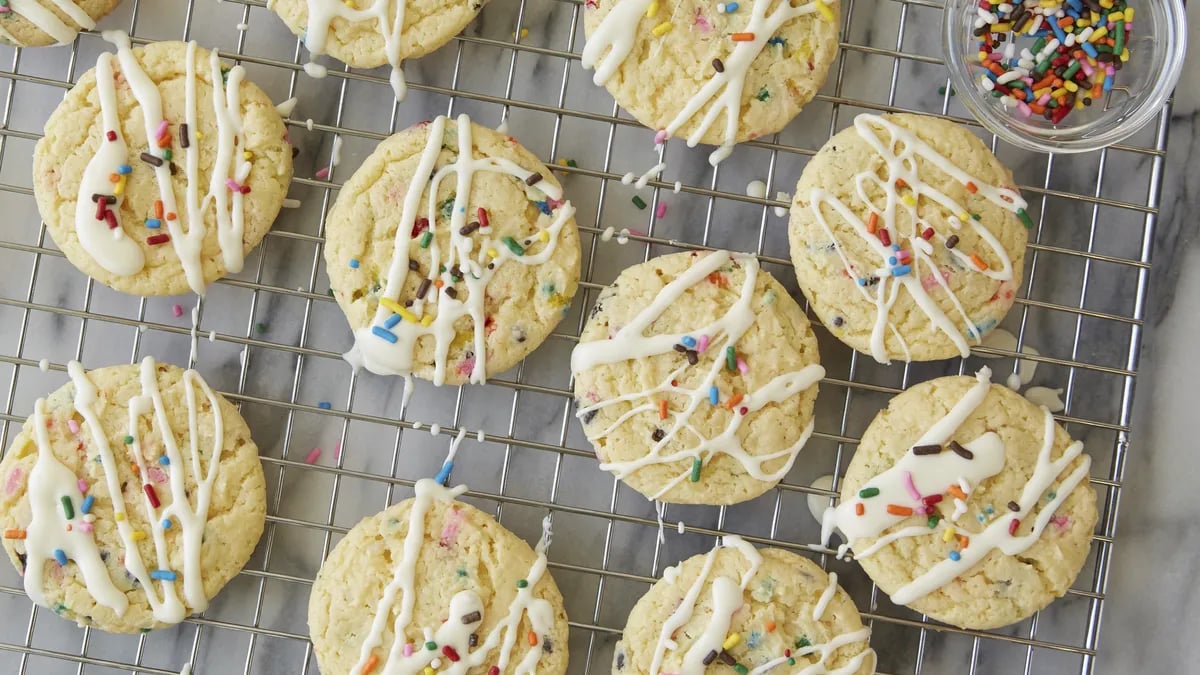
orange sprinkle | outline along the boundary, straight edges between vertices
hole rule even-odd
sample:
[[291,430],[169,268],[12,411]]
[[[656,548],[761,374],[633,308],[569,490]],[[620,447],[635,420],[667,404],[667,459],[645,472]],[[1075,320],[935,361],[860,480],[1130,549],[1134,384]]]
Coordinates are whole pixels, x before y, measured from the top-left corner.
[[156,218],[161,219],[164,217],[164,208],[162,200],[156,200],[154,208]]
[[878,227],[878,213],[872,212],[869,217],[867,223],[867,230],[869,234],[876,234]]
[[373,671],[379,660],[379,656],[372,654],[364,665],[361,672],[365,675],[369,675]]
[[973,264],[981,271],[987,270],[988,266],[986,262],[981,259],[978,254],[972,253],[970,257]]
[[661,399],[659,403],[659,418],[665,420],[668,416],[668,403],[665,399]]
[[115,173],[111,173],[109,177],[109,182],[114,184],[119,182],[120,178],[119,174]]
[[1055,82],[1056,78],[1053,73],[1050,73],[1041,80],[1034,84],[1031,89],[1036,91],[1045,87],[1050,86]]
[[989,70],[998,75],[1004,74],[1004,69],[995,62],[991,62],[988,66]]
[[769,621],[765,623],[765,628],[768,633],[776,631],[777,624],[773,621]]
[[908,184],[902,179],[898,178],[895,182],[896,186],[899,188],[903,188],[908,187]]
[[538,643],[538,638],[536,633],[532,630],[527,633],[527,639],[530,646],[536,646]]
[[165,148],[171,145],[171,137],[168,135],[164,135],[162,138],[158,139],[157,144],[159,148]]
[[22,529],[7,529],[4,533],[4,539],[26,539],[26,531]]
[[435,287],[439,288],[443,288],[444,282],[440,279],[439,279],[434,282]]
[[735,42],[747,42],[755,40],[755,34],[748,32],[736,32],[731,34],[731,39]]
[[713,272],[708,277],[708,281],[722,288],[728,288],[728,279],[723,275],[717,272]]
[[968,181],[965,183],[965,187],[968,192],[973,194],[978,192],[978,188],[972,181]]
[[863,516],[865,512],[865,505],[861,503],[856,503],[855,508],[856,515]]
[[1072,25],[1075,20],[1070,16],[1061,18],[1057,23],[1060,27],[1065,28]]
[[1013,89],[1010,93],[1021,100],[1026,100],[1027,97],[1025,91],[1022,89]]
[[140,476],[140,467],[135,463],[131,463],[130,465],[133,473]]
[[732,410],[734,406],[741,402],[744,397],[742,393],[735,394],[726,401],[725,406],[728,409]]
[[965,535],[958,535],[957,538],[961,548],[964,549],[968,548],[970,542],[970,538]]
[[177,216],[174,212],[169,212],[165,214],[168,221],[172,221],[176,220]]
[[1032,103],[1030,103],[1029,107],[1032,112],[1039,115],[1043,113],[1046,107]]
[[887,512],[892,515],[907,516],[912,515],[913,511],[910,507],[892,504],[888,504],[886,508]]
[[967,495],[963,491],[963,490],[956,485],[952,485],[948,487],[947,492],[953,496],[959,499],[963,500],[967,499]]

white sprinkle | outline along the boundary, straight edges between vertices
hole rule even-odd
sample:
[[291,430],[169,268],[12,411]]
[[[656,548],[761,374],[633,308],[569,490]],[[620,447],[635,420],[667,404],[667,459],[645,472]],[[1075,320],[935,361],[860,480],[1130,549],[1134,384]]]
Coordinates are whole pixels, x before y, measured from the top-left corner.
[[285,117],[290,116],[298,101],[297,97],[292,97],[276,105],[276,109],[280,116]]
[[314,122],[311,118],[307,118],[305,122],[305,127],[306,125],[307,130],[312,131],[314,127]]
[[629,232],[628,228],[623,228],[620,232],[617,237],[617,243],[622,245],[627,243],[629,240]]
[[39,369],[43,372],[47,372],[49,367],[49,363],[48,359],[44,358],[39,361],[38,365]]
[[998,7],[999,12],[1006,14],[1013,10],[1013,5],[1006,3],[1001,3]]
[[722,14],[725,13],[726,9],[726,5],[723,3],[718,3],[716,7],[717,11],[717,12]]
[[208,337],[208,339],[210,342],[215,342],[216,337],[216,333],[215,330],[210,330]]
[[285,198],[282,203],[283,208],[287,208],[292,209],[301,207],[301,201],[297,199]]
[[753,180],[745,187],[745,194],[750,197],[755,198],[765,198],[767,191],[767,186],[762,180]]
[[417,431],[421,430],[423,426],[424,425],[420,422],[413,422],[412,428]]
[[[777,192],[775,200],[787,203],[791,201],[791,196],[785,192]],[[788,213],[788,209],[785,207],[775,207],[774,212],[777,217],[786,217]]]
[[[1064,44],[1067,47],[1071,47],[1075,45],[1076,38],[1074,33],[1072,33],[1067,35]],[[1011,43],[1008,44],[1011,46]]]
[[476,435],[477,442],[485,442],[486,437],[484,430],[479,430]]
[[430,425],[429,430],[430,434],[435,436],[439,434],[441,430],[440,424],[435,423]]
[[685,533],[685,524],[682,520],[677,523],[677,531],[680,535]]
[[1028,389],[1024,394],[1026,398],[1037,405],[1046,407],[1050,412],[1055,413],[1060,412],[1065,409],[1065,405],[1061,399],[1063,389],[1059,388],[1051,388],[1036,386]]
[[1021,381],[1020,376],[1016,373],[1010,373],[1006,379],[1006,386],[1015,391],[1019,391],[1021,385]]
[[1012,70],[1001,75],[996,79],[996,83],[1002,85],[1018,79],[1024,74],[1017,70]]
[[[823,495],[809,494],[807,497],[807,505],[810,513],[817,523],[821,523],[826,509],[831,505],[831,501],[829,497]],[[834,476],[830,474],[820,476],[809,485],[814,489],[821,490],[831,490],[834,480]]]
[[632,172],[628,172],[622,177],[621,181],[623,185],[630,185],[636,180],[636,176]]
[[678,194],[681,190],[682,185],[680,181],[676,181],[674,184],[673,191],[674,194]]
[[342,157],[340,156],[342,145],[342,139],[340,135],[336,135],[331,146],[331,164],[334,168],[339,165]]
[[606,242],[612,239],[615,231],[614,227],[608,225],[600,236],[601,240]]
[[1014,57],[1016,49],[1014,43],[1010,42],[1005,45],[1004,56],[1005,60],[1010,60]]
[[311,61],[306,63],[303,66],[305,72],[311,77],[316,79],[320,79],[327,76],[327,68],[324,66]]
[[981,82],[982,86],[985,91],[992,91],[995,86],[991,79],[985,76],[981,76]]
[[238,23],[235,28],[239,31],[245,31],[249,28],[248,24],[244,23]]

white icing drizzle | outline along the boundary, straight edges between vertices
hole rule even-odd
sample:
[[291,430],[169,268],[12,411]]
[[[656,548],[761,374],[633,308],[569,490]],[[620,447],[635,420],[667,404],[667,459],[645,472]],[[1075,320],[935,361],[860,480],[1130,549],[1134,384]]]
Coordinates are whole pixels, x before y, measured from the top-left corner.
[[[723,642],[729,634],[734,616],[743,606],[743,595],[762,565],[762,557],[752,545],[737,536],[727,535],[707,554],[699,574],[689,587],[679,604],[664,621],[656,641],[648,675],[660,675],[668,654],[678,649],[678,643],[672,638],[695,614],[697,602],[712,573],[718,551],[722,548],[735,548],[750,564],[739,580],[718,575],[711,583],[712,600],[710,617],[702,632],[683,656],[682,664],[672,670],[673,675],[702,675],[706,672],[705,657],[711,653],[721,651]],[[874,650],[866,649],[840,668],[829,670],[825,664],[826,660],[841,647],[856,642],[866,642],[870,637],[870,628],[837,635],[827,643],[798,648],[791,651],[793,658],[820,653],[819,660],[797,672],[809,675],[855,675],[868,658],[874,663]],[[814,620],[819,620],[836,590],[836,575],[831,575],[830,583],[813,613]],[[782,656],[753,669],[750,673],[765,673],[788,661],[789,656]],[[674,583],[681,572],[677,566],[664,571],[663,581]]]
[[838,577],[835,572],[828,572],[829,581],[825,590],[824,590],[812,612],[812,619],[815,621],[820,621],[825,612],[835,595],[838,588],[837,583]]
[[[1044,415],[1043,443],[1032,475],[1023,488],[1020,498],[1013,503],[1018,509],[1005,509],[979,533],[970,534],[969,546],[955,549],[954,555],[938,563],[891,595],[894,603],[907,605],[944,586],[973,567],[994,549],[1011,556],[1020,555],[1036,542],[1059,507],[1088,474],[1091,458],[1082,454],[1083,444],[1078,441],[1071,443],[1057,460],[1051,460],[1055,436],[1055,422],[1049,410],[1042,408]],[[977,484],[1003,470],[1005,460],[1003,444],[994,432],[988,432],[965,446],[974,456],[969,460],[948,449],[937,454],[917,455],[910,450],[893,467],[864,483],[863,489],[877,488],[879,493],[872,497],[855,497],[826,512],[822,537],[826,543],[832,526],[838,526],[847,536],[850,544],[867,537],[877,537],[887,529],[911,517],[887,513],[886,505],[895,505],[912,508],[915,514],[926,496],[940,495],[951,485],[965,493],[964,485]],[[979,382],[915,443],[914,447],[946,443],[954,432],[983,402],[991,386],[989,369],[983,367],[976,376]],[[868,549],[856,550],[855,557],[861,560],[900,538],[943,535],[948,527],[943,519],[936,527],[908,526],[879,537]],[[1052,498],[1030,519],[1041,498],[1058,480],[1058,485]],[[1059,479],[1068,466],[1082,455],[1080,465],[1064,478]],[[1014,518],[1019,524],[1018,530],[1029,529],[1026,534],[1009,534]],[[923,498],[911,496],[909,482]],[[863,515],[855,515],[859,504],[863,504]]]
[[[372,673],[383,675],[414,675],[436,660],[440,662],[439,674],[463,675],[485,663],[494,664],[506,673],[516,645],[521,618],[526,615],[539,640],[537,645],[530,646],[514,665],[514,674],[533,674],[544,651],[542,642],[554,626],[554,611],[549,602],[534,596],[534,589],[546,570],[546,550],[550,539],[549,516],[543,522],[543,535],[535,549],[537,558],[524,578],[528,583],[519,588],[505,615],[486,636],[480,634],[476,648],[470,647],[470,635],[478,631],[486,611],[485,602],[473,591],[462,591],[452,597],[443,623],[435,629],[411,627],[417,590],[415,584],[416,567],[425,538],[425,518],[435,501],[449,504],[467,490],[466,486],[444,487],[431,479],[421,479],[416,483],[402,555],[395,568],[393,576],[377,606],[371,629],[360,648],[359,658],[350,675],[362,675],[377,648],[381,648],[388,618],[394,610],[397,616],[392,624],[393,643]],[[431,651],[418,644],[416,649],[404,649],[413,637],[410,632],[420,635],[420,642],[434,640],[439,650]],[[444,658],[443,647],[451,647],[459,657],[457,662]],[[478,612],[479,618],[467,623],[464,617]]]
[[[536,173],[502,157],[474,157],[471,122],[465,114],[457,118],[457,160],[435,170],[436,161],[442,149],[447,117],[441,116],[429,123],[428,140],[407,189],[396,235],[394,252],[372,324],[355,330],[355,346],[344,358],[356,368],[361,366],[377,374],[411,375],[415,347],[419,338],[429,334],[435,341],[434,385],[444,384],[449,350],[457,332],[456,323],[464,316],[472,321],[474,362],[470,369],[469,382],[484,383],[487,375],[485,302],[488,282],[503,265],[513,262],[529,266],[543,264],[556,252],[560,232],[575,213],[570,201],[557,204],[552,222],[520,254],[482,228],[464,235],[461,230],[476,213],[466,213],[476,172],[501,173],[524,182]],[[384,304],[396,305],[409,273],[409,251],[423,196],[428,191],[424,216],[433,235],[428,245],[431,261],[425,277],[452,287],[456,285],[451,272],[457,265],[463,274],[455,295],[432,283],[424,298],[414,298],[408,316],[386,329],[388,319],[402,317]],[[449,247],[444,252],[437,238],[438,190],[442,181],[453,174],[457,177],[449,225]],[[562,197],[562,188],[545,178],[529,188],[558,203]],[[536,254],[529,249],[538,243],[544,243]],[[396,339],[381,337],[380,330]]]
[[[72,42],[78,33],[78,29],[65,23],[55,14],[47,8],[42,6],[39,0],[9,0],[8,5],[10,11],[27,19],[36,27],[53,38],[58,44],[66,44]],[[91,16],[72,0],[47,0],[70,18],[75,24],[84,29],[93,29],[96,25]],[[5,30],[5,36],[12,42],[21,46],[12,36]]]
[[[200,257],[207,230],[203,216],[211,204],[215,210],[218,237],[223,263],[228,272],[239,272],[243,264],[244,196],[238,187],[244,184],[252,165],[243,159],[244,145],[240,107],[240,87],[245,70],[237,65],[223,75],[217,50],[210,51],[209,68],[217,130],[216,148],[208,189],[202,198],[199,194],[199,150],[195,135],[198,123],[196,82],[195,41],[187,44],[185,88],[185,120],[189,134],[189,147],[172,150],[182,155],[186,181],[183,212],[179,209],[172,179],[171,162],[162,158],[167,149],[159,148],[155,142],[164,119],[161,92],[141,66],[133,52],[127,34],[117,31],[104,31],[103,38],[115,45],[122,73],[141,110],[147,138],[152,142],[144,151],[161,160],[159,166],[148,165],[157,182],[165,218],[147,213],[146,220],[159,220],[159,229],[145,229],[149,236],[167,234],[193,292],[204,295],[204,274]],[[124,277],[143,269],[146,260],[140,247],[123,228],[119,214],[124,196],[117,194],[109,177],[132,165],[122,134],[112,66],[113,54],[103,53],[97,61],[96,83],[103,121],[99,146],[85,168],[76,202],[75,227],[85,250],[107,271]],[[116,198],[108,208],[115,218],[115,228],[99,216],[93,194]],[[113,140],[105,137],[111,131]]]
[[[103,478],[123,548],[124,567],[142,587],[155,619],[164,623],[179,623],[190,611],[203,612],[209,601],[204,591],[200,555],[212,488],[218,474],[223,441],[223,422],[217,397],[195,370],[186,370],[182,378],[188,410],[188,452],[185,458],[177,445],[157,383],[157,363],[149,356],[140,363],[141,394],[129,399],[128,453],[142,476],[148,475],[137,421],[144,415],[153,414],[152,427],[158,430],[167,466],[170,500],[155,492],[162,504],[156,508],[143,490],[141,505],[156,551],[155,570],[175,574],[175,579],[157,579],[158,587],[138,548],[134,525],[130,522],[117,467],[117,457],[104,432],[96,406],[100,394],[77,361],[68,363],[68,371],[75,389],[74,406],[84,421],[104,474]],[[110,579],[99,549],[80,507],[84,499],[79,478],[53,455],[46,429],[45,400],[35,401],[33,421],[39,457],[29,476],[29,496],[32,514],[26,537],[27,567],[23,582],[26,592],[36,603],[46,605],[42,568],[59,550],[78,567],[88,592],[102,605],[121,615],[128,609],[128,598]],[[201,388],[212,410],[212,436],[215,441],[203,468],[198,445],[201,437],[195,389]],[[177,545],[182,549],[183,570],[172,570],[169,565],[167,535],[162,522],[167,519],[179,529]],[[185,483],[189,470],[195,482],[195,505],[190,504]],[[60,501],[66,496],[76,508],[75,517],[67,519]],[[178,598],[177,585],[182,587],[187,606]]]
[[[307,0],[307,21],[303,39],[305,46],[313,56],[325,54],[330,29],[333,22],[339,18],[348,23],[372,23],[384,42],[386,59],[392,70],[389,80],[397,100],[404,100],[407,90],[406,82],[402,68],[401,46],[407,6],[407,0],[358,0],[366,6],[359,10],[353,3],[344,3],[340,0]],[[325,77],[325,68],[315,64],[305,64],[305,70],[312,77]],[[395,19],[388,20],[394,5]]]
[[[817,12],[816,3],[808,2],[794,6],[791,2],[770,0],[751,0],[750,19],[740,31],[754,35],[752,40],[733,42],[733,49],[723,61],[724,69],[719,73],[713,68],[709,79],[685,104],[664,130],[666,138],[670,138],[699,113],[702,108],[709,106],[701,121],[687,139],[688,147],[696,146],[722,113],[726,114],[723,142],[709,157],[709,163],[714,166],[730,155],[736,142],[747,71],[768,42],[785,23],[804,15]],[[585,69],[595,69],[593,80],[596,85],[604,85],[616,72],[637,44],[647,39],[658,41],[658,37],[646,37],[661,20],[647,17],[647,11],[654,0],[618,0],[586,42],[582,55],[582,64]],[[777,5],[768,13],[768,7],[773,4]],[[656,41],[649,49],[657,49]],[[638,30],[644,20],[646,25]]]
[[[882,116],[862,114],[855,118],[855,130],[879,154],[887,168],[883,180],[873,168],[855,176],[856,197],[868,210],[878,216],[878,229],[888,231],[892,246],[886,246],[852,208],[824,189],[813,188],[808,207],[814,219],[830,239],[850,278],[861,280],[856,292],[876,306],[876,318],[871,337],[871,356],[881,363],[891,363],[884,340],[888,331],[894,336],[907,356],[909,348],[889,318],[901,289],[907,290],[935,327],[946,335],[958,348],[963,358],[969,354],[969,339],[978,341],[982,334],[951,289],[932,256],[935,243],[943,245],[953,233],[935,232],[928,241],[921,234],[933,224],[917,210],[918,200],[924,198],[923,213],[937,206],[949,213],[948,222],[955,231],[968,226],[1002,263],[999,269],[979,269],[969,253],[958,247],[947,248],[965,273],[970,272],[1003,282],[1013,280],[1012,262],[1002,244],[984,224],[968,216],[969,210],[944,193],[919,179],[918,157],[962,184],[973,183],[979,196],[1015,214],[1027,205],[1016,190],[991,185],[965,172],[913,133]],[[858,269],[850,260],[821,211],[822,204],[829,206],[869,247],[878,259],[878,269]],[[966,336],[930,295],[922,275],[947,293],[964,328]],[[893,275],[898,266],[888,263],[902,249],[911,256],[908,273]],[[883,206],[875,205],[869,194],[882,191],[886,198]],[[899,230],[898,215],[903,212],[909,225],[908,232]],[[906,182],[910,192],[901,195],[897,180]],[[875,283],[863,285],[863,279],[878,279]],[[882,129],[888,136],[883,139],[875,130]]]
[[[707,350],[722,355],[726,347],[736,344],[757,319],[752,304],[759,268],[757,258],[722,251],[715,251],[705,256],[696,258],[692,266],[664,287],[653,301],[610,339],[579,343],[572,352],[571,371],[577,375],[596,366],[669,353],[687,336],[708,336],[710,340]],[[814,429],[811,420],[798,441],[788,448],[763,455],[752,455],[743,448],[737,434],[742,422],[752,413],[772,404],[777,404],[814,386],[825,374],[824,368],[815,364],[779,375],[758,390],[745,393],[737,407],[746,409],[746,415],[735,411],[720,434],[705,439],[690,423],[690,418],[701,405],[709,405],[710,389],[726,365],[724,357],[718,356],[711,363],[703,380],[692,390],[671,382],[689,367],[686,362],[653,388],[580,407],[576,413],[581,419],[595,411],[620,403],[638,402],[605,429],[588,435],[590,441],[605,437],[634,415],[660,410],[655,395],[665,394],[688,397],[683,410],[671,410],[669,424],[664,420],[664,434],[644,456],[630,461],[601,463],[601,467],[623,478],[646,466],[698,459],[705,463],[720,453],[736,459],[751,476],[760,481],[777,482],[786,475]],[[723,316],[708,325],[686,333],[647,336],[643,333],[669,307],[677,303],[685,292],[734,260],[743,268],[745,276],[738,299]],[[684,430],[697,441],[691,446],[666,454],[664,450],[673,439],[682,439]],[[651,499],[658,499],[692,474],[689,468],[661,488]],[[770,473],[764,470],[765,464],[786,457],[783,466]]]

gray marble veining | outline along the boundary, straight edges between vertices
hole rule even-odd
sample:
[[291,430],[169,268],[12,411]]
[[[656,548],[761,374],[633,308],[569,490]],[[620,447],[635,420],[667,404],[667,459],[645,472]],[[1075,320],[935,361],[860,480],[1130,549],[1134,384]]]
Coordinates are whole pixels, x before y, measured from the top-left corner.
[[[30,623],[30,603],[18,592],[0,594],[0,672],[77,673],[70,655],[172,673],[193,658],[199,675],[245,672],[278,675],[317,671],[305,638],[309,581],[345,527],[410,493],[408,488],[366,476],[415,478],[436,473],[450,438],[386,424],[400,415],[401,381],[352,373],[338,357],[351,343],[340,313],[328,297],[319,239],[335,190],[312,175],[330,162],[334,132],[342,128],[341,163],[328,178],[339,185],[387,133],[437,114],[466,112],[483,125],[500,125],[547,161],[571,157],[588,171],[639,174],[657,161],[650,130],[605,121],[618,108],[577,63],[554,52],[580,52],[582,6],[559,0],[493,0],[461,40],[406,66],[412,89],[407,101],[395,106],[385,80],[309,79],[301,72],[248,61],[248,74],[276,100],[298,97],[289,135],[300,151],[292,194],[303,206],[286,212],[234,282],[214,285],[201,307],[198,368],[211,383],[240,402],[266,460],[271,525],[247,572],[230,584],[200,621],[137,638],[82,631],[41,609]],[[576,173],[563,179],[584,230],[586,284],[555,337],[495,385],[439,390],[421,382],[401,419],[520,440],[522,444],[466,441],[459,455],[454,479],[502,500],[470,498],[528,541],[536,540],[546,503],[556,504],[551,564],[573,620],[571,673],[607,672],[613,642],[633,603],[665,566],[711,547],[711,536],[675,533],[674,522],[803,544],[819,539],[800,488],[822,474],[843,470],[855,447],[835,438],[857,438],[888,395],[830,383],[822,387],[816,437],[779,492],[731,508],[668,507],[664,545],[657,547],[654,507],[597,469],[566,398],[549,391],[569,387],[568,353],[596,290],[626,266],[671,248],[602,240],[594,234],[609,227],[787,259],[786,220],[761,203],[664,189],[641,192],[648,202],[669,205],[661,220],[631,204],[633,189],[600,177]],[[1139,374],[1132,438],[1126,449],[1120,521],[1108,583],[1098,673],[1191,672],[1199,651],[1189,637],[1200,625],[1188,604],[1197,587],[1188,572],[1200,544],[1189,480],[1200,463],[1189,451],[1196,361],[1190,353],[1200,323],[1188,309],[1200,286],[1192,218],[1200,205],[1195,173],[1198,68],[1186,70],[1173,113]],[[1044,190],[1031,194],[1039,225],[1022,295],[1037,301],[1017,306],[1003,325],[1048,357],[1098,366],[1090,370],[1043,362],[1033,384],[1070,388],[1065,415],[1086,422],[1070,427],[1094,456],[1093,476],[1111,476],[1124,377],[1108,371],[1125,369],[1134,325],[1047,308],[1081,306],[1095,315],[1133,316],[1138,268],[1054,253],[1064,249],[1137,260],[1144,244],[1145,214],[1058,197],[1064,192],[1141,205],[1151,192],[1150,155],[1128,152],[1049,157],[996,147],[1021,184]],[[34,399],[65,381],[61,366],[74,357],[91,367],[152,355],[181,364],[189,357],[188,316],[174,317],[172,305],[191,306],[192,298],[130,298],[89,282],[58,255],[34,255],[48,241],[28,190],[31,147],[63,89],[33,79],[76,80],[106,47],[96,35],[82,36],[75,60],[70,49],[0,51],[0,61],[21,80],[0,79],[12,102],[4,110],[7,135],[0,163],[0,265],[0,368],[7,421],[27,416]],[[667,143],[664,180],[741,195],[752,178],[767,181],[769,196],[791,191],[808,155],[864,108],[853,101],[966,116],[953,96],[937,94],[947,77],[941,65],[886,56],[893,51],[938,57],[940,10],[917,3],[846,1],[846,51],[818,100],[772,142],[803,148],[802,154],[742,146],[715,172],[703,161],[709,150]],[[258,2],[129,0],[102,25],[154,40],[186,37],[255,59],[303,62],[294,37]],[[1075,654],[876,620],[872,639],[885,673],[959,673],[973,662],[978,673],[1077,673],[1082,659]],[[853,355],[819,329],[823,360],[831,378],[893,388],[988,363],[1003,376],[1015,367],[1011,359],[883,367]],[[1030,621],[996,632],[1070,647],[1083,645],[1092,601],[1072,594]],[[890,604],[853,565],[825,559],[865,612],[909,620],[921,617]],[[299,464],[313,447],[322,448],[320,467],[341,466],[343,474]],[[521,42],[549,51],[516,53],[503,47],[524,26]],[[15,572],[0,564],[0,589],[20,588]],[[767,265],[794,293],[796,280],[785,266]],[[1096,569],[1092,560],[1075,587],[1091,589]],[[1153,130],[1145,130],[1131,142],[1152,146]],[[88,664],[85,673],[130,672]],[[602,117],[555,115],[559,107]],[[44,357],[56,366],[48,373],[32,365]],[[310,409],[326,400],[332,413]]]

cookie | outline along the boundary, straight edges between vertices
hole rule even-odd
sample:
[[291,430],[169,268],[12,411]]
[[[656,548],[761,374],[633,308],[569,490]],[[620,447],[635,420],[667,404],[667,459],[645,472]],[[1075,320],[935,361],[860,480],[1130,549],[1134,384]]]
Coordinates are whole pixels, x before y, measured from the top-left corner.
[[709,156],[713,166],[729,155],[735,144],[782,130],[816,94],[838,52],[838,1],[809,0],[792,3],[758,0],[714,4],[697,0],[683,0],[669,4],[653,0],[585,0],[586,43],[582,55],[582,67],[595,70],[594,83],[605,86],[620,105],[645,126],[659,131],[657,142],[677,135],[687,139],[689,147],[702,143],[721,146]]
[[783,666],[781,672],[834,673],[845,675],[873,674],[877,656],[868,645],[870,634],[848,594],[837,585],[837,574],[827,574],[812,561],[782,549],[757,549],[736,536],[727,536],[711,552],[692,557],[667,571],[636,604],[614,652],[613,675],[637,675],[657,673],[765,673]]
[[814,428],[813,412],[818,382],[824,375],[814,334],[799,306],[753,256],[717,251],[709,253],[685,252],[662,256],[625,270],[599,296],[571,358],[577,413],[603,467],[648,498],[672,503],[731,504],[747,501],[771,489],[786,475]]
[[57,44],[70,44],[81,30],[96,28],[96,21],[109,13],[119,4],[120,0],[8,0],[0,17],[0,43],[18,47],[36,47]]
[[291,150],[281,118],[264,92],[245,80],[242,66],[224,67],[216,54],[197,47],[195,43],[161,42],[132,49],[125,33],[104,32],[118,53],[101,53],[96,68],[83,75],[51,116],[34,153],[34,188],[39,210],[54,241],[75,267],[109,287],[139,296],[202,293],[209,282],[242,269],[244,256],[261,241],[281,208],[292,174]]
[[194,372],[145,358],[140,365],[113,366],[85,372],[77,362],[68,363],[70,382],[34,405],[34,411],[0,463],[0,528],[4,529],[3,547],[23,577],[25,591],[33,601],[80,625],[120,633],[142,632],[179,623],[187,616],[205,610],[210,599],[245,566],[264,528],[265,486],[258,451],[239,412]]
[[558,587],[546,570],[549,528],[535,550],[480,510],[455,500],[466,487],[446,488],[429,478],[415,484],[415,496],[359,522],[331,552],[315,580],[308,608],[309,627],[321,673],[417,673],[425,668],[468,675],[535,673],[542,675],[562,675],[568,664],[567,619]]
[[925,361],[968,355],[970,347],[998,323],[1010,308],[1022,278],[1028,226],[1032,224],[1011,174],[972,133],[956,124],[927,116],[861,114],[852,126],[835,135],[805,167],[796,189],[789,230],[792,257],[800,285],[813,310],[837,339],[885,364],[894,359]]
[[580,265],[579,237],[570,202],[563,201],[562,187],[543,164],[513,139],[474,124],[463,114],[455,123],[443,117],[407,129],[383,141],[342,188],[326,219],[325,258],[333,292],[354,333],[355,344],[346,359],[377,374],[415,375],[438,384],[478,383],[517,364],[547,337],[565,313],[578,285]]
[[[284,22],[293,33],[303,39],[306,47],[312,55],[328,54],[352,67],[367,68],[390,65],[392,69],[390,81],[396,97],[402,100],[407,92],[402,67],[402,60],[423,56],[446,44],[473,20],[488,0],[270,0],[267,4]],[[311,64],[305,66],[310,75],[323,77],[325,68]]]
[[974,377],[945,377],[919,384],[896,396],[868,427],[843,481],[840,505],[826,512],[824,538],[835,525],[842,531],[862,568],[897,604],[906,605],[937,620],[970,629],[986,629],[1019,622],[1066,593],[1086,560],[1097,517],[1096,496],[1087,479],[1091,460],[1054,420],[1051,414],[1006,387],[990,384],[990,371],[985,367]]

